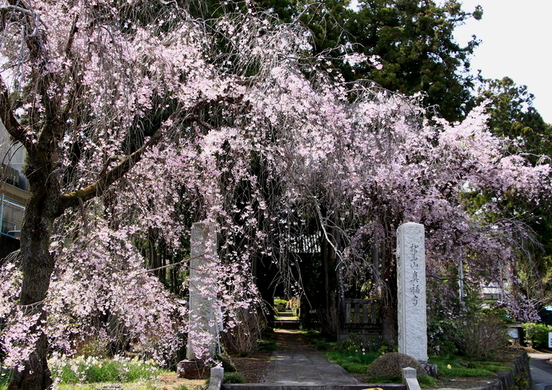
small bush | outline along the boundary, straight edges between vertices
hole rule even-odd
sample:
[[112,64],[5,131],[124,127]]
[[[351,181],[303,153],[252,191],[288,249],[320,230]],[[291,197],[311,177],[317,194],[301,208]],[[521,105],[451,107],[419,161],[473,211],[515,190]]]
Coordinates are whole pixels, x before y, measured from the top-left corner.
[[282,312],[286,311],[286,308],[288,304],[288,301],[283,299],[278,298],[274,298],[274,307],[276,311]]
[[428,326],[427,330],[428,338],[428,352],[432,355],[440,356],[457,354],[458,350],[456,341],[462,337],[457,333],[459,333],[457,324],[453,321],[449,319],[441,319],[439,320],[428,321]]
[[243,376],[236,372],[229,372],[231,373],[226,373],[224,374],[223,383],[232,384],[236,384],[245,383],[245,379]]
[[237,370],[230,356],[226,354],[222,354],[224,355],[218,356],[217,360],[221,362],[224,372],[236,372]]
[[548,333],[552,331],[552,326],[544,324],[538,323],[523,323],[523,329],[525,333],[525,337],[528,342],[534,347],[539,348],[548,348]]
[[382,376],[402,379],[402,369],[408,367],[416,369],[418,378],[422,378],[427,376],[427,373],[423,366],[415,359],[410,356],[396,352],[391,352],[383,355],[378,358],[372,363],[368,367],[367,373],[371,376],[375,377]]
[[266,320],[261,310],[253,309],[249,311],[243,310],[237,310],[235,314],[236,323],[235,327],[223,333],[221,338],[225,349],[228,353],[245,356],[253,351],[257,348],[257,343],[261,336],[263,330],[266,326]]
[[505,329],[505,325],[503,319],[493,314],[482,314],[465,320],[466,325],[459,327],[459,334],[460,338],[457,341],[460,351],[467,356],[484,358],[493,357],[499,350],[504,348],[510,343]]

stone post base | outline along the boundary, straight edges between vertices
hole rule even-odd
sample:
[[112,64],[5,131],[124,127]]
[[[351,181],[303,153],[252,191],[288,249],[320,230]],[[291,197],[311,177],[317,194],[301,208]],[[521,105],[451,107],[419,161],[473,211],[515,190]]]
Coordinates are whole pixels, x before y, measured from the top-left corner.
[[177,363],[177,375],[179,378],[194,379],[206,379],[210,377],[210,366],[205,364],[203,360],[196,360],[192,361],[188,360],[184,360]]

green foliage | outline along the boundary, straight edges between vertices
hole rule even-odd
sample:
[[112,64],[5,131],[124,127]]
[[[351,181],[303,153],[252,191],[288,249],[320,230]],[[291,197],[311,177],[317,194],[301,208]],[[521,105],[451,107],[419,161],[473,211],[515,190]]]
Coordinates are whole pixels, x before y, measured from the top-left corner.
[[10,371],[5,369],[0,366],[0,390],[4,390],[8,388],[7,387],[10,377]]
[[278,349],[277,342],[273,340],[259,340],[257,350],[260,351],[275,351]]
[[53,358],[48,362],[54,379],[66,384],[77,383],[119,382],[131,382],[155,378],[161,373],[161,369],[151,361],[147,362],[122,358],[108,359],[98,359],[94,357],[84,357],[80,356],[74,359]]
[[442,319],[436,320],[432,319],[428,321],[427,335],[428,333],[428,352],[432,355],[439,356],[444,354],[449,355],[454,355],[458,353],[458,349],[455,341],[460,337],[456,324],[449,319]]
[[368,367],[374,360],[378,358],[379,354],[375,352],[371,352],[364,350],[360,349],[355,351],[346,351],[338,349],[330,350],[325,352],[326,357],[330,360],[343,367],[347,371],[353,373],[365,373]]
[[430,321],[428,327],[429,344],[431,353],[435,355],[454,355],[456,354],[473,357],[484,358],[493,357],[496,353],[509,344],[509,340],[505,328],[505,321],[502,311],[491,311],[485,312],[480,311],[453,319],[447,319],[436,321]]
[[488,110],[490,114],[489,125],[492,131],[498,136],[505,137],[517,142],[515,146],[525,152],[527,157],[535,164],[541,154],[552,155],[552,127],[545,123],[543,119],[533,106],[534,95],[529,93],[526,85],[519,86],[509,77],[494,80],[488,79],[482,81],[479,91],[478,101],[489,101]]
[[436,357],[431,357],[430,362],[437,365],[440,375],[446,377],[466,377],[493,376],[498,372],[507,370],[509,366],[496,362],[480,361],[468,359],[463,359],[459,357],[442,358]]
[[422,388],[434,388],[436,387],[437,379],[428,375],[422,378],[418,378],[419,383]]
[[352,333],[348,338],[336,344],[322,343],[321,345],[326,348],[325,355],[331,360],[343,367],[347,371],[351,373],[365,373],[368,367],[373,361],[379,357],[379,353],[372,351],[363,345],[361,339]]
[[[371,350],[360,344],[360,339],[354,335],[339,343],[329,342],[319,335],[310,334],[308,339],[317,349],[323,351],[328,359],[343,367],[347,372],[363,374],[368,372],[368,367],[378,359],[384,362],[381,369],[376,369],[376,373],[369,378],[371,383],[402,383],[402,373],[397,370],[392,375],[388,372],[393,364],[386,363],[385,359],[393,359],[393,355],[402,355],[395,353],[388,353],[382,354],[378,352],[381,346],[372,346]],[[436,364],[441,375],[445,377],[468,377],[493,376],[498,372],[508,370],[510,365],[499,362],[480,359],[463,357],[455,354],[454,350],[447,350],[448,356],[431,356],[430,362]],[[422,367],[422,375],[418,375],[419,384],[424,388],[430,388],[435,387],[436,379],[426,374]],[[420,365],[417,361],[409,361],[407,365]],[[386,356],[384,360],[381,356]]]
[[245,383],[245,379],[243,376],[236,372],[229,372],[231,373],[226,373],[224,374],[223,383],[231,384],[232,383],[237,384],[241,383]]
[[470,326],[462,326],[458,328],[460,337],[457,341],[458,349],[467,356],[476,357],[492,357],[501,349],[505,347],[509,344],[509,340],[505,328],[504,320],[496,315],[490,314],[483,314],[473,316],[465,321]]
[[318,333],[309,335],[309,340],[319,351],[323,351],[326,357],[330,360],[341,366],[347,371],[351,373],[365,373],[368,366],[380,355],[362,344],[360,338],[354,335],[350,335],[350,337],[338,343],[328,341],[328,340]]
[[[449,120],[460,120],[472,106],[471,90],[473,86],[473,77],[466,71],[470,66],[469,59],[479,42],[474,38],[463,48],[454,39],[454,28],[470,18],[480,19],[483,11],[479,7],[472,13],[462,10],[460,2],[453,0],[440,5],[433,1],[389,0],[360,0],[358,11],[348,8],[349,0],[327,0],[306,4],[300,0],[258,0],[259,7],[275,12],[285,22],[299,18],[313,33],[315,51],[333,54],[334,64],[342,70],[346,80],[369,79],[390,90],[410,95],[423,91],[425,103],[433,107],[440,115]],[[341,46],[352,47],[370,57],[374,55],[380,57],[383,67],[379,69],[371,64],[363,63],[351,66],[343,61],[343,52],[334,48]]]
[[224,372],[236,372],[237,370],[230,356],[226,354],[224,354],[216,358],[222,365],[223,370],[224,368]]
[[276,298],[274,298],[274,307],[276,311],[280,311],[281,312],[285,311],[288,304],[288,301],[284,299]]
[[526,323],[522,325],[525,333],[525,337],[527,341],[531,343],[533,347],[541,348],[544,347],[548,347],[548,333],[552,331],[552,326],[540,323]]
[[[477,102],[488,101],[487,110],[490,115],[488,123],[491,131],[497,136],[511,141],[507,153],[523,155],[530,164],[536,165],[542,162],[549,162],[552,151],[552,126],[546,123],[539,113],[533,106],[534,95],[529,92],[525,85],[518,86],[509,76],[501,79],[490,79],[482,80],[478,93]],[[552,221],[550,217],[550,205],[546,203],[537,204],[529,200],[520,199],[513,188],[504,194],[501,200],[501,215],[495,215],[489,212],[485,213],[487,217],[492,216],[495,220],[513,218],[524,220],[528,227],[534,234],[534,239],[527,240],[528,243],[534,242],[536,244],[526,246],[520,254],[516,272],[522,282],[525,295],[539,298],[545,301],[552,290],[552,285],[548,281],[546,276],[550,269],[550,254],[552,250]],[[527,321],[530,319],[519,318],[520,321]],[[540,282],[544,279],[545,283]]]
[[327,337],[318,331],[303,331],[302,333],[308,337],[309,341],[317,350],[322,351],[328,351],[332,350],[336,348],[336,341],[329,341]]

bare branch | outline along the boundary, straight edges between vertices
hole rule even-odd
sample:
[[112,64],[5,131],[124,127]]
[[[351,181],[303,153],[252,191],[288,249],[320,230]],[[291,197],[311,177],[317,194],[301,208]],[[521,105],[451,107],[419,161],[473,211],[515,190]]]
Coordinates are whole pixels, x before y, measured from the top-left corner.
[[0,119],[11,136],[22,144],[28,149],[34,141],[31,133],[25,130],[27,129],[21,125],[15,117],[14,117],[7,87],[0,74]]

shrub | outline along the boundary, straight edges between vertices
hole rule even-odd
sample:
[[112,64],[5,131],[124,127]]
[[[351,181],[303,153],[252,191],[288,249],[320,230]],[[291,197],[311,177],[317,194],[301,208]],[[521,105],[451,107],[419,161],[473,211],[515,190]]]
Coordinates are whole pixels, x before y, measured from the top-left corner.
[[525,333],[525,337],[529,344],[536,348],[548,347],[548,333],[552,331],[552,326],[544,324],[538,323],[526,323],[522,325]]
[[486,358],[494,356],[499,350],[505,347],[510,343],[506,331],[504,322],[502,318],[492,314],[488,313],[473,316],[465,320],[465,324],[460,325],[458,329],[459,339],[456,340],[461,353],[471,357],[479,357]]
[[383,355],[378,358],[372,363],[368,367],[367,373],[373,377],[382,376],[393,378],[402,378],[402,369],[408,367],[416,369],[418,378],[422,378],[427,376],[427,373],[423,366],[415,359],[408,355],[396,352],[391,352]]
[[278,298],[274,298],[274,306],[276,311],[282,312],[286,311],[287,305],[288,305],[288,301],[283,299]]
[[241,383],[245,383],[245,380],[243,376],[236,372],[229,372],[231,373],[226,373],[224,374],[223,383],[231,384],[232,383],[237,384]]
[[266,326],[266,320],[261,310],[253,310],[247,311],[242,309],[238,309],[235,314],[236,325],[227,332],[223,332],[221,338],[225,349],[228,353],[233,354],[246,355],[256,349],[263,330]]
[[455,322],[449,319],[444,320],[428,321],[428,327],[427,331],[428,335],[428,352],[432,355],[438,356],[447,355],[455,355],[458,351],[456,340],[460,338],[458,327]]

